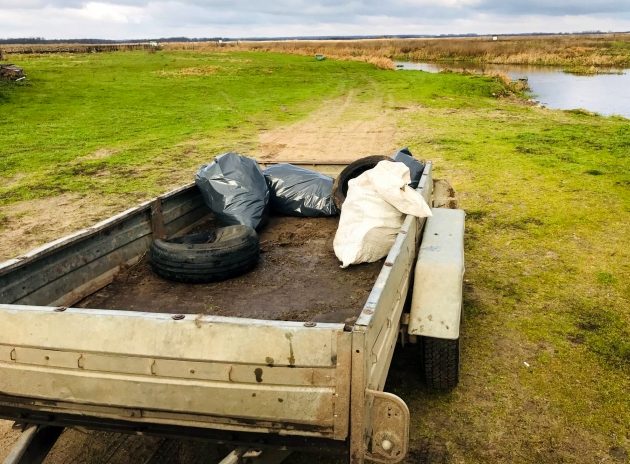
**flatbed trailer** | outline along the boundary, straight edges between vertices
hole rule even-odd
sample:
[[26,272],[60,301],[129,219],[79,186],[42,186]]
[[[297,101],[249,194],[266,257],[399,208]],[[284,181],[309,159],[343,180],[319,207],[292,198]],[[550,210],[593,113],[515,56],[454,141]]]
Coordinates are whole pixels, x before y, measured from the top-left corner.
[[[212,219],[194,183],[156,198],[95,225],[0,264],[0,416],[24,424],[67,427],[80,426],[125,432],[211,439],[223,443],[333,452],[347,455],[349,462],[400,462],[408,448],[409,410],[401,398],[383,391],[397,339],[406,332],[404,313],[425,219],[407,216],[387,257],[380,262],[340,269],[332,251],[336,219],[273,218],[261,235],[261,262],[255,271],[226,282],[196,285],[170,283],[151,273],[145,256],[153,239],[179,235],[212,225]],[[432,163],[426,165],[418,190],[431,205]],[[308,164],[311,168],[334,175],[346,164]]]

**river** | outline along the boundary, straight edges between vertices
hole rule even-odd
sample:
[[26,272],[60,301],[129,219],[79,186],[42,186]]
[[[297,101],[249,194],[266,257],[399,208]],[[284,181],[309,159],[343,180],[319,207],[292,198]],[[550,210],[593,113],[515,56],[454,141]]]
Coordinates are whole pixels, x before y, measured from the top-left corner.
[[630,70],[617,70],[617,74],[601,74],[584,76],[565,73],[559,68],[538,66],[516,65],[465,65],[459,64],[451,66],[443,64],[428,63],[396,62],[397,69],[404,70],[416,70],[435,73],[445,69],[451,69],[456,71],[467,70],[475,72],[484,71],[498,71],[506,73],[513,79],[527,78],[532,97],[546,107],[558,109],[575,109],[579,108],[604,115],[620,115],[630,119]]

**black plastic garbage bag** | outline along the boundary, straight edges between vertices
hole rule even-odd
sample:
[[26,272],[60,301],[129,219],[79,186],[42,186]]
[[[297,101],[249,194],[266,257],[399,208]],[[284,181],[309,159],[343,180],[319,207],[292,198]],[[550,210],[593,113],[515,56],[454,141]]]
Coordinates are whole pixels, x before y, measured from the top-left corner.
[[265,178],[260,168],[255,160],[235,153],[230,152],[219,156],[212,162],[201,166],[197,172],[195,178],[196,185],[200,190],[207,206],[216,214],[217,218],[227,225],[243,224],[253,228],[258,228],[265,216],[269,198],[269,192]]
[[413,156],[409,149],[406,147],[401,149],[396,153],[392,157],[394,161],[403,163],[409,168],[411,181],[409,185],[413,188],[417,188],[424,169],[425,165],[422,161],[415,158]]
[[339,212],[333,202],[332,194],[333,184],[333,179],[325,175],[314,171],[289,164],[283,163],[268,167],[264,172],[270,192],[270,200],[272,209],[278,213],[293,216],[310,217],[333,216]]

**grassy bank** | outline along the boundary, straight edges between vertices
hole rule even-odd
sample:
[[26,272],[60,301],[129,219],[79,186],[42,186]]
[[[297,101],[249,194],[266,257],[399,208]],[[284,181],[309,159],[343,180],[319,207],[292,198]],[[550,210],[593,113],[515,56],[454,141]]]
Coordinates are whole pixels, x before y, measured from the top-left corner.
[[[630,125],[626,119],[600,117],[578,112],[551,111],[525,105],[517,98],[495,98],[505,94],[503,84],[495,79],[461,75],[382,71],[368,64],[259,53],[167,52],[98,55],[61,55],[20,57],[31,79],[27,86],[0,86],[0,200],[5,219],[0,221],[0,235],[21,219],[10,214],[13,205],[70,191],[92,196],[96,203],[116,194],[128,195],[130,201],[160,192],[175,181],[190,179],[195,166],[223,150],[254,148],[258,132],[300,119],[331,98],[353,91],[362,101],[385,100],[399,129],[397,143],[410,146],[417,156],[435,160],[438,177],[448,178],[460,194],[462,207],[467,211],[466,246],[466,274],[461,385],[451,394],[427,393],[416,371],[417,354],[412,348],[398,352],[387,388],[406,399],[412,414],[410,462],[500,463],[621,462],[630,450],[630,300],[629,233],[630,213]],[[290,462],[307,462],[299,455]]]
[[460,62],[479,64],[518,64],[552,66],[558,66],[581,73],[596,73],[605,68],[630,68],[630,33],[622,34],[559,36],[501,36],[494,42],[491,37],[439,39],[401,39],[334,41],[245,42],[237,44],[217,44],[213,43],[199,44],[167,44],[166,48],[208,50],[224,48],[243,50],[257,50],[312,55],[319,53],[335,58],[370,62],[382,68],[393,68],[393,60],[441,62],[453,64]]
[[300,117],[322,100],[340,95],[351,86],[360,85],[347,78],[348,74],[360,75],[357,63],[310,63],[298,57],[237,53],[228,55],[218,54],[129,52],[98,54],[62,54],[14,56],[12,60],[24,66],[28,74],[26,85],[0,83],[0,97],[3,113],[0,123],[0,171],[3,181],[0,187],[0,205],[65,192],[87,192],[156,194],[172,183],[172,173],[194,166],[211,154],[239,146],[260,129]]

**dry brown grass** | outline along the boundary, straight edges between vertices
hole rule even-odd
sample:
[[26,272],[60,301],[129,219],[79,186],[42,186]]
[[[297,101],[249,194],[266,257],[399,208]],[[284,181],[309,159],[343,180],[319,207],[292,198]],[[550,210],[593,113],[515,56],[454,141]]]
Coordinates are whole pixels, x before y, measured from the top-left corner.
[[381,68],[392,69],[394,59],[417,61],[444,62],[455,62],[459,61],[498,64],[554,65],[569,68],[575,67],[592,68],[614,67],[619,68],[630,67],[630,33],[620,34],[555,36],[525,36],[501,37],[496,42],[487,37],[480,38],[426,39],[399,39],[336,41],[279,41],[224,43],[204,43],[166,44],[167,49],[210,50],[220,49],[266,51],[307,55],[323,54],[331,58],[371,62]]
[[349,41],[343,46],[334,46],[345,42],[295,41],[280,42],[266,41],[264,42],[231,42],[219,44],[215,42],[191,43],[173,43],[165,44],[165,49],[174,50],[217,51],[221,50],[240,51],[255,51],[274,52],[313,56],[317,54],[322,54],[329,58],[343,60],[368,62],[381,69],[394,69],[395,67],[392,57],[377,53],[354,46],[355,41]]
[[155,51],[156,47],[148,43],[104,44],[87,44],[66,43],[62,44],[11,44],[2,46],[5,55],[14,54],[35,54],[58,53],[81,53],[104,52],[120,51],[143,50]]
[[[495,42],[488,37],[466,38],[355,40],[349,41],[295,41],[227,42],[194,42],[159,44],[166,49],[208,51],[231,50],[277,52],[304,55],[325,54],[328,58],[368,62],[382,69],[394,69],[393,60],[440,62],[463,62],[499,64],[552,65],[594,74],[604,68],[630,68],[630,33],[614,34],[543,36],[502,36]],[[32,53],[124,51],[142,49],[153,50],[149,43],[133,44],[50,44],[28,45],[3,45],[4,54],[19,53]]]
[[194,67],[184,68],[176,70],[170,71],[161,70],[154,72],[158,75],[164,77],[194,77],[205,76],[214,74],[220,70],[221,68],[217,66],[202,66],[200,67]]

